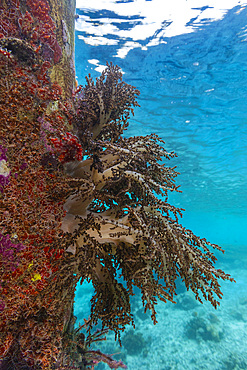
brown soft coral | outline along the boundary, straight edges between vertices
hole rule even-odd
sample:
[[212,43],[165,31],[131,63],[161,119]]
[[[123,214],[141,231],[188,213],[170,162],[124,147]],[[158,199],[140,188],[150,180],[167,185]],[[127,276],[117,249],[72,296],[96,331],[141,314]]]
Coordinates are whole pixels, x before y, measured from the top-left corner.
[[90,75],[86,78],[87,84],[81,93],[76,97],[75,101],[77,110],[77,114],[75,118],[75,126],[81,142],[86,143],[85,139],[88,135],[95,139],[95,138],[113,141],[118,140],[119,137],[128,126],[128,120],[130,116],[130,113],[134,114],[132,107],[139,106],[136,100],[136,97],[140,92],[132,86],[122,81],[122,74],[120,68],[107,63],[107,67],[100,77],[96,79],[95,84]]
[[[127,120],[132,107],[137,105],[135,97],[139,92],[134,88],[124,84],[121,79],[120,69],[110,64],[95,85],[89,76],[87,85],[77,99],[78,115],[75,119],[76,128],[83,130],[78,133],[87,156],[83,161],[68,163],[66,169],[71,176],[84,179],[84,185],[66,201],[65,207],[67,214],[63,221],[63,230],[74,234],[74,244],[67,250],[75,254],[79,273],[83,279],[88,277],[92,280],[96,293],[92,300],[92,323],[96,323],[99,318],[103,324],[117,333],[132,321],[129,298],[133,293],[133,286],[140,288],[144,307],[151,310],[154,324],[156,320],[155,304],[158,298],[164,301],[173,301],[176,288],[176,278],[180,276],[188,289],[192,290],[200,303],[202,296],[216,307],[219,303],[216,298],[222,296],[218,279],[234,280],[222,271],[214,267],[216,258],[209,248],[223,249],[194,235],[191,231],[184,228],[178,221],[181,211],[168,203],[168,191],[179,191],[175,184],[176,171],[162,162],[163,158],[169,160],[176,155],[168,152],[164,149],[163,142],[156,134],[127,138],[122,137],[123,130],[128,124]],[[116,278],[119,271],[124,281],[124,285]],[[83,140],[83,132],[87,137],[87,144]]]

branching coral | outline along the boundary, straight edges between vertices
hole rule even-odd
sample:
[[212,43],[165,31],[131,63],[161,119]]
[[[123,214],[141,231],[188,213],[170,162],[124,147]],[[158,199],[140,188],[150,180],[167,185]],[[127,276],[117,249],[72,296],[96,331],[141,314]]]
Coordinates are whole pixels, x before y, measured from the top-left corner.
[[87,85],[76,97],[77,113],[74,123],[77,130],[77,133],[82,143],[86,144],[87,135],[92,136],[93,139],[101,137],[105,140],[115,141],[128,126],[128,120],[131,112],[134,115],[133,108],[138,105],[136,99],[136,95],[139,95],[139,91],[132,86],[122,81],[122,74],[120,68],[111,64],[110,64],[97,80],[94,82],[90,75],[86,77]]
[[[209,248],[223,250],[218,246],[196,236],[180,224],[178,219],[181,215],[182,210],[174,207],[168,203],[168,191],[179,191],[175,184],[176,171],[162,162],[163,158],[167,161],[174,157],[175,153],[168,153],[164,148],[164,142],[154,134],[144,137],[136,137],[126,138],[122,136],[123,129],[128,125],[129,113],[136,104],[135,97],[140,92],[122,82],[120,69],[110,64],[95,84],[88,77],[86,87],[80,91],[76,101],[78,108],[75,125],[87,158],[80,162],[75,161],[67,164],[67,171],[71,176],[84,179],[84,183],[78,192],[67,200],[65,207],[67,214],[63,221],[62,229],[74,234],[74,245],[67,250],[74,253],[77,260],[79,274],[84,278],[89,276],[95,288],[95,294],[92,300],[92,323],[96,323],[100,318],[104,325],[118,333],[132,321],[129,298],[133,293],[133,286],[140,288],[144,307],[150,310],[154,323],[156,323],[155,305],[158,299],[173,302],[176,292],[176,280],[179,275],[188,289],[192,290],[201,303],[203,298],[210,301],[216,309],[222,295],[218,279],[234,280],[222,271],[214,267],[216,258]],[[117,278],[117,270],[122,278],[122,283]],[[87,143],[83,141],[84,133],[87,137]]]
[[[73,353],[75,358],[81,369],[90,369],[94,370],[98,363],[103,362],[107,364],[111,369],[115,369],[122,368],[126,369],[127,367],[121,360],[119,361],[113,359],[111,355],[104,354],[99,350],[94,350],[90,349],[92,343],[97,343],[106,340],[105,336],[108,332],[108,329],[96,330],[96,332],[92,334],[91,333],[86,337],[81,331],[82,329],[87,327],[88,323],[85,319],[85,324],[74,330],[72,341],[71,340],[72,345],[70,349],[70,354]],[[65,369],[66,368],[75,369],[71,365],[69,358],[65,355],[63,361],[66,365]]]

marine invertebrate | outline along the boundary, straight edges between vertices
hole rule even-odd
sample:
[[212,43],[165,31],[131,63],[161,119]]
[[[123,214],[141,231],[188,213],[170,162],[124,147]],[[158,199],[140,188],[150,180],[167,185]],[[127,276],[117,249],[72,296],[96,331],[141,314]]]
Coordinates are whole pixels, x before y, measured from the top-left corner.
[[21,63],[24,63],[28,65],[33,65],[37,63],[38,62],[37,55],[34,48],[27,42],[18,38],[12,37],[6,37],[2,39],[0,39],[0,47],[11,52],[11,54],[15,56]]
[[97,80],[94,82],[90,75],[86,79],[87,83],[82,92],[75,96],[77,114],[75,118],[74,123],[79,139],[85,144],[88,132],[93,139],[97,137],[105,140],[116,141],[119,137],[128,126],[128,120],[130,116],[130,113],[134,114],[134,107],[138,105],[136,98],[140,92],[132,86],[122,81],[122,76],[121,69],[117,66],[110,64]]
[[21,251],[25,249],[25,247],[23,244],[14,242],[16,237],[15,233],[12,236],[4,235],[0,233],[0,277],[1,275],[0,282],[1,299],[0,302],[0,312],[5,310],[6,304],[5,300],[7,291],[3,287],[5,283],[8,278],[17,268],[20,263],[19,255]]
[[13,235],[12,238],[8,235],[6,236],[0,233],[0,244],[1,272],[1,276],[3,276],[9,270],[14,272],[20,262],[17,258],[18,252],[19,252],[24,249],[25,249],[25,246],[20,243],[13,243],[13,239],[17,236]]
[[[95,288],[95,294],[92,300],[91,320],[95,324],[100,318],[105,326],[118,333],[132,320],[129,298],[133,293],[133,286],[137,286],[141,291],[145,311],[149,309],[155,324],[156,316],[155,306],[157,299],[174,302],[176,291],[176,277],[180,276],[188,289],[192,290],[197,300],[202,301],[202,297],[210,302],[216,308],[222,296],[218,279],[233,280],[221,270],[214,267],[216,259],[209,247],[223,251],[220,247],[198,237],[178,223],[183,211],[168,203],[168,191],[179,191],[174,181],[177,174],[174,168],[168,167],[163,158],[168,161],[174,157],[175,153],[168,153],[164,148],[164,143],[156,134],[126,138],[122,136],[123,130],[127,127],[129,114],[137,104],[135,98],[139,93],[136,89],[123,83],[119,67],[109,64],[95,85],[91,78],[87,77],[87,84],[76,101],[77,109],[75,124],[83,148],[88,157],[80,162],[75,161],[67,164],[67,171],[71,176],[84,179],[85,185],[66,201],[65,208],[67,212],[62,224],[62,229],[74,235],[74,245],[69,248],[77,260],[79,274],[84,278],[89,276]],[[125,286],[116,277],[117,270],[125,282]]]
[[56,151],[59,153],[59,161],[64,164],[64,163],[74,161],[74,160],[81,161],[82,159],[82,148],[78,141],[77,137],[68,132],[66,132],[65,136],[62,136],[60,140],[56,138],[51,138],[51,140],[54,146]]
[[98,363],[103,362],[107,364],[111,369],[115,369],[122,368],[126,369],[127,367],[121,360],[119,361],[113,359],[111,355],[104,354],[99,350],[94,350],[90,348],[92,344],[97,342],[106,340],[105,334],[109,331],[107,329],[97,330],[92,334],[92,333],[86,336],[80,331],[88,325],[87,321],[85,319],[85,324],[76,329],[74,333],[72,342],[72,347],[70,351],[74,352],[75,358],[77,358],[77,362],[83,367],[93,370]]

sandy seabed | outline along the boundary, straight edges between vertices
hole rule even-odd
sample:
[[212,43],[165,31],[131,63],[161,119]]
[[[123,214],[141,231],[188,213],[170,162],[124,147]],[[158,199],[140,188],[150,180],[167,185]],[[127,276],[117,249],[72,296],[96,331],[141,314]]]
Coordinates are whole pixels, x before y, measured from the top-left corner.
[[[109,354],[115,354],[113,358],[120,359],[127,365],[129,370],[232,370],[247,370],[247,268],[247,261],[243,258],[239,260],[230,260],[221,268],[233,276],[237,283],[224,282],[221,284],[224,295],[220,307],[216,310],[207,302],[202,305],[196,301],[192,293],[186,292],[181,283],[176,300],[177,304],[159,302],[157,306],[157,315],[158,323],[154,326],[148,314],[144,315],[140,295],[134,296],[132,304],[136,327],[134,331],[128,327],[122,336],[122,348],[115,342],[113,333],[109,333],[106,342],[99,343],[95,348]],[[89,303],[92,292],[92,288],[83,284],[77,291],[75,310],[78,321],[83,322],[83,313],[89,312]],[[106,364],[99,364],[96,369],[110,369]]]

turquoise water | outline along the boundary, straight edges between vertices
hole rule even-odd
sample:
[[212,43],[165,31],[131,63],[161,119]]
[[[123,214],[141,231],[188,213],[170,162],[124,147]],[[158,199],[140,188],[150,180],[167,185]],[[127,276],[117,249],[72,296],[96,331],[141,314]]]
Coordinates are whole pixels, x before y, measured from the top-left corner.
[[[85,84],[84,76],[91,72],[93,77],[99,76],[107,61],[119,64],[124,74],[123,79],[138,88],[141,94],[138,101],[142,108],[137,108],[126,135],[145,135],[155,132],[165,140],[167,149],[175,151],[178,155],[170,164],[180,172],[176,183],[181,185],[182,193],[170,195],[170,203],[186,209],[181,222],[196,234],[222,246],[226,251],[224,255],[219,255],[218,266],[234,277],[237,283],[222,283],[224,296],[220,309],[216,311],[207,304],[199,305],[189,293],[185,293],[182,286],[177,298],[177,305],[158,304],[158,324],[154,327],[149,319],[142,314],[140,299],[134,299],[133,306],[137,325],[135,333],[130,332],[137,349],[133,354],[126,343],[120,350],[110,334],[105,350],[109,353],[121,352],[120,356],[130,369],[156,369],[160,370],[179,369],[247,369],[247,288],[247,234],[247,107],[247,10],[244,3],[229,9],[215,20],[207,16],[213,7],[202,7],[195,10],[195,16],[186,21],[184,30],[175,34],[170,31],[176,19],[170,20],[164,13],[163,22],[157,23],[157,28],[147,32],[144,27],[137,37],[135,31],[140,26],[145,26],[145,17],[139,12],[128,14],[128,5],[134,1],[108,1],[113,5],[104,9],[82,7],[76,10],[80,17],[76,23],[76,71],[79,84]],[[85,284],[77,290],[75,311],[79,321],[89,314],[89,303],[92,288]],[[121,5],[121,12],[117,11],[117,4]],[[142,2],[143,7],[147,6],[149,2]]]

